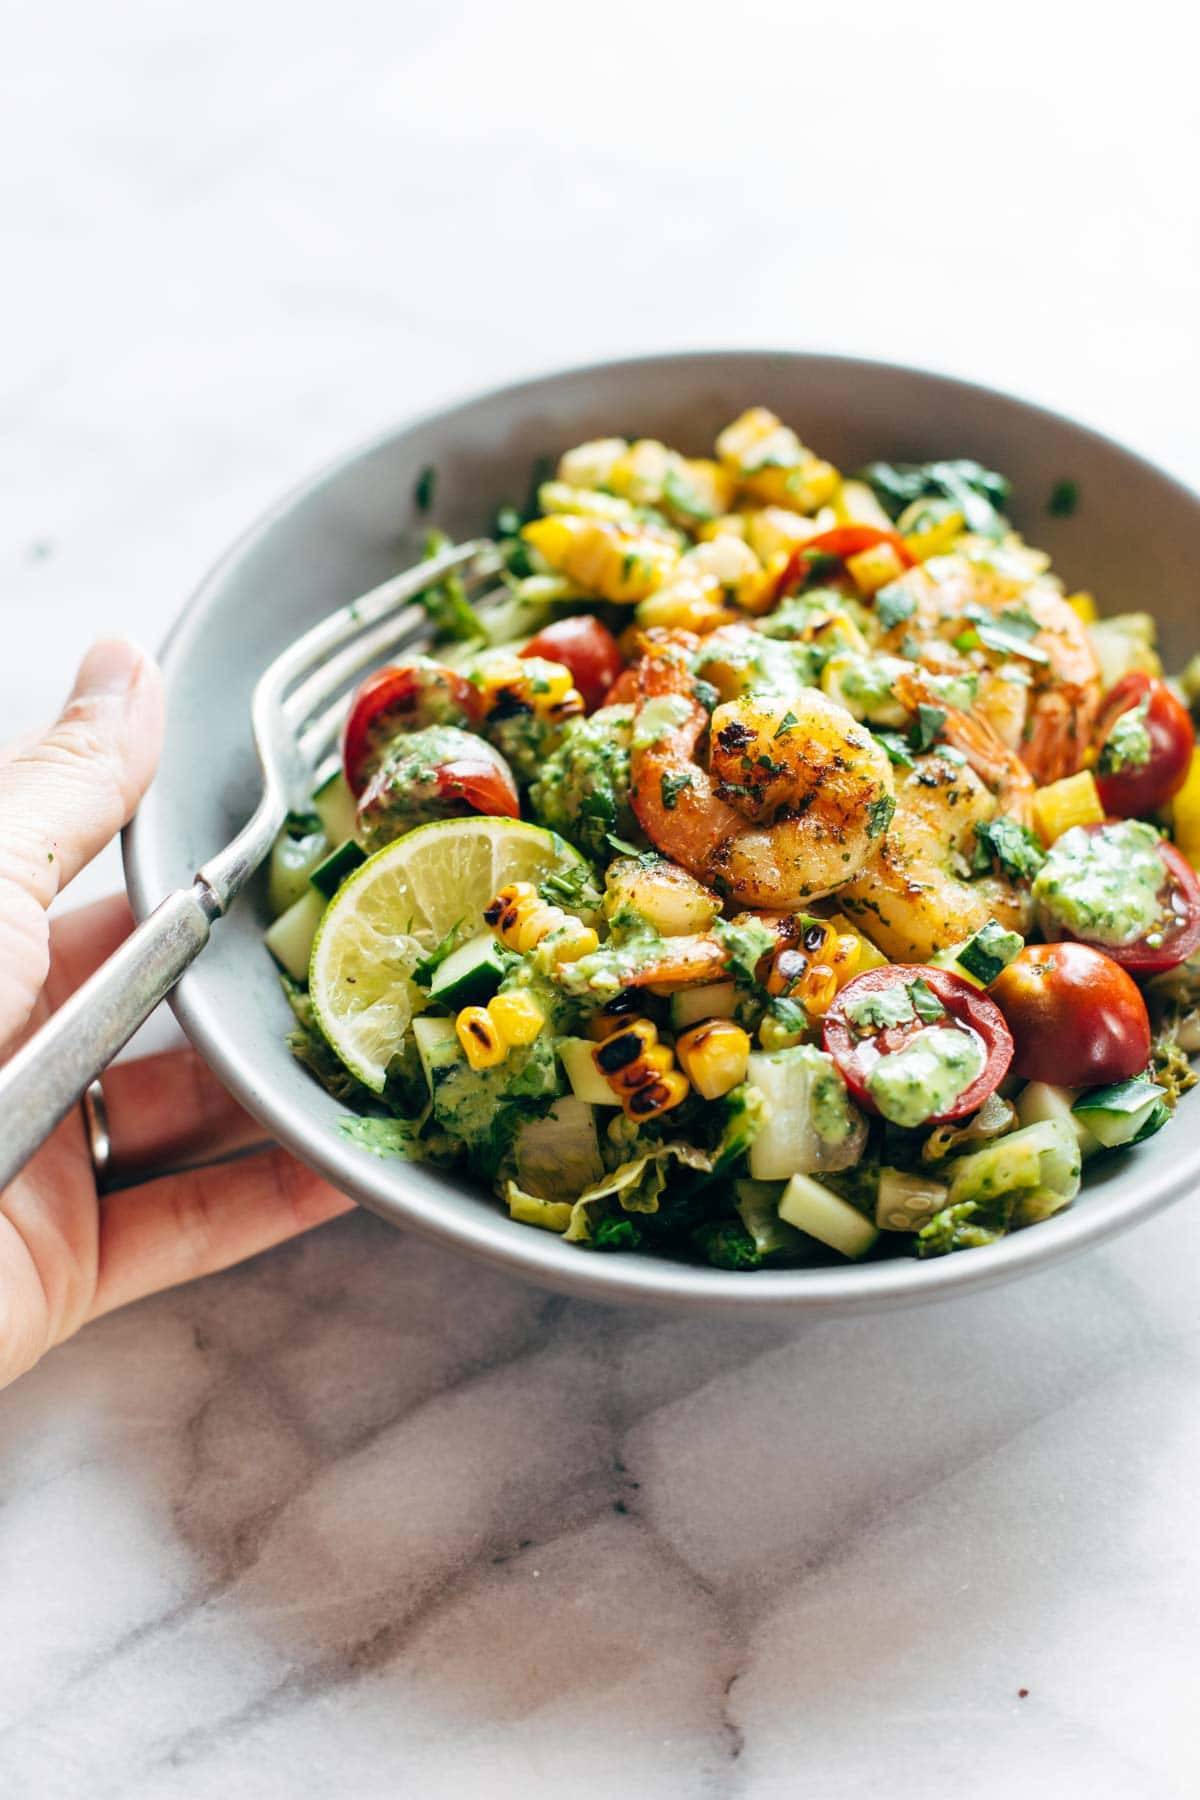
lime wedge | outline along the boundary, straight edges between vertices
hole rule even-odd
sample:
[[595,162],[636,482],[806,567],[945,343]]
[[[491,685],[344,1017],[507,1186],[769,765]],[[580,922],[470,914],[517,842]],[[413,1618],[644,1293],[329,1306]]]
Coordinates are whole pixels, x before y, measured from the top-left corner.
[[464,939],[481,931],[483,910],[501,887],[513,881],[540,882],[556,870],[586,867],[577,852],[556,834],[520,821],[482,816],[441,821],[417,828],[368,859],[341,888],[326,911],[315,938],[308,972],[316,1022],[347,1069],[373,1091],[382,1092],[389,1062],[399,1048],[414,1013],[427,1002],[427,992],[412,981],[413,968],[453,932]]

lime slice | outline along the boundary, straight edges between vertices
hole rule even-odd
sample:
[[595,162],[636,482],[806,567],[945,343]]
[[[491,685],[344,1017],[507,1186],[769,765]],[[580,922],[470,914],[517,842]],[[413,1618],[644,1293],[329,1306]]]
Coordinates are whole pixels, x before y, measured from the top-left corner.
[[328,1041],[346,1067],[373,1092],[383,1091],[388,1064],[400,1045],[414,1013],[426,1003],[428,994],[411,980],[415,965],[454,932],[464,939],[480,931],[483,910],[501,887],[513,881],[540,882],[556,870],[587,867],[577,852],[555,833],[515,820],[473,816],[437,822],[417,828],[368,859],[341,888],[325,913],[314,940],[309,970],[310,991],[316,1019]]

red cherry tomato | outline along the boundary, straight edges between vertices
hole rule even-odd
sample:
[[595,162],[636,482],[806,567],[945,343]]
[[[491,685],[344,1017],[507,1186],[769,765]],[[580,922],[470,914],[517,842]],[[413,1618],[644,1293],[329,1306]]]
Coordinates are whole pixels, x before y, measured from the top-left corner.
[[478,720],[480,709],[478,692],[462,675],[444,665],[428,660],[387,666],[368,676],[356,691],[343,733],[342,754],[346,782],[356,796],[362,793],[379,764],[389,740],[401,731],[414,731],[434,724],[471,725]]
[[449,800],[462,799],[470,808],[484,815],[520,818],[520,806],[518,792],[510,770],[498,757],[494,762],[482,754],[478,760],[465,756],[438,765],[434,772],[439,795]]
[[[959,1030],[981,1043],[986,1061],[978,1078],[946,1109],[931,1116],[925,1123],[933,1124],[975,1113],[1005,1076],[1013,1055],[1013,1041],[1001,1011],[989,997],[953,973],[929,966],[896,964],[869,970],[848,983],[836,997],[824,1019],[823,1046],[833,1058],[854,1098],[870,1113],[878,1112],[866,1081],[879,1057],[901,1050],[914,1035],[928,1024]],[[847,1017],[847,1006],[871,994],[882,994],[895,987],[903,987],[922,979],[945,1009],[945,1017],[888,1027],[871,1036],[861,1036]]]
[[[1163,807],[1182,785],[1189,769],[1196,736],[1189,712],[1165,683],[1138,671],[1125,675],[1110,691],[1102,706],[1094,739],[1100,755],[1096,767],[1096,781],[1105,811],[1124,817],[1142,817]],[[1150,746],[1147,762],[1104,772],[1106,743],[1118,717],[1146,703],[1145,723]]]
[[639,697],[639,674],[636,666],[631,665],[623,670],[605,696],[603,702],[605,706],[635,703]]
[[555,622],[538,633],[520,653],[524,657],[540,657],[564,665],[570,669],[575,685],[583,696],[588,712],[596,710],[622,672],[623,660],[614,635],[593,615],[575,615]]
[[[1174,967],[1187,959],[1200,944],[1200,883],[1195,872],[1176,847],[1164,839],[1156,846],[1164,865],[1164,878],[1159,898],[1168,916],[1160,945],[1151,945],[1144,938],[1127,945],[1094,944],[1106,958],[1141,976],[1149,976]],[[1039,919],[1043,935],[1056,941],[1090,943],[1086,936],[1070,931],[1057,920],[1044,916]],[[1083,828],[1089,831],[1104,829],[1100,824]]]
[[848,524],[837,526],[808,539],[799,547],[801,555],[810,552],[820,552],[843,560],[884,543],[890,544],[895,550],[903,566],[907,568],[914,566],[915,559],[900,534],[893,530],[879,528],[863,524]]
[[1145,1001],[1130,975],[1105,953],[1079,942],[1027,946],[993,983],[989,992],[1004,1014],[1015,1043],[1013,1070],[1021,1078],[1068,1086],[1096,1086],[1132,1077],[1147,1067],[1152,1037]]

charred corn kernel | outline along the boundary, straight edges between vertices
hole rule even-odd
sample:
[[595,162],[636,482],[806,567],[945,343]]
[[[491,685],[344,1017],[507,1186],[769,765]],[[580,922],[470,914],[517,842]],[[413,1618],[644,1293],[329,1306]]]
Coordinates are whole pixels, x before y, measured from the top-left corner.
[[531,883],[519,882],[504,887],[483,912],[484,921],[507,947],[524,954],[543,948],[552,964],[574,961],[599,949],[599,938],[595,930],[561,908],[545,902]]
[[742,577],[737,583],[735,597],[739,608],[754,615],[761,615],[771,611],[777,600],[781,583],[791,563],[790,552],[778,551],[770,556],[763,567]]
[[558,721],[580,714],[586,709],[583,697],[574,686],[572,673],[565,665],[541,658],[523,658],[498,652],[483,658],[471,677],[480,695],[485,715],[499,709],[526,709],[547,720]]
[[717,1099],[745,1080],[750,1049],[749,1037],[743,1028],[729,1020],[712,1019],[695,1026],[676,1041],[676,1055],[691,1085],[706,1099]]
[[1086,625],[1094,624],[1099,616],[1095,600],[1092,594],[1087,591],[1079,591],[1066,597],[1067,603],[1076,613],[1082,622]]
[[867,598],[904,573],[904,566],[896,547],[889,542],[882,542],[846,559],[846,567],[860,593]]
[[481,1006],[468,1006],[459,1012],[455,1021],[455,1031],[470,1067],[474,1070],[482,1070],[497,1066],[507,1058],[509,1047],[487,1009]]
[[1182,786],[1176,794],[1171,804],[1173,835],[1179,850],[1193,866],[1200,867],[1200,749],[1193,751],[1188,773]]
[[559,481],[574,486],[591,489],[607,487],[612,469],[630,447],[625,439],[612,438],[586,442],[567,451],[559,461],[557,476]]
[[636,618],[639,628],[688,629],[702,636],[735,618],[737,614],[725,603],[724,590],[717,578],[697,573],[689,575],[680,570],[662,589],[638,603]]
[[1105,814],[1094,778],[1090,771],[1083,771],[1037,790],[1033,798],[1033,822],[1044,843],[1050,846],[1071,827],[1103,823]]
[[848,615],[839,611],[832,611],[810,621],[801,634],[804,641],[816,643],[836,652],[849,651],[859,655],[866,654],[869,648],[867,641],[860,629]]
[[606,521],[561,514],[528,522],[522,529],[522,538],[543,556],[551,569],[566,575],[594,594],[616,603],[633,603],[656,591],[676,565],[680,556],[676,545],[663,536]]
[[623,1102],[623,1111],[631,1120],[638,1121],[656,1117],[678,1106],[690,1092],[687,1078],[677,1070],[673,1070],[629,1094]]
[[619,496],[559,480],[541,484],[538,490],[538,506],[543,514],[571,514],[607,520],[618,523],[636,522],[638,515],[632,502]]
[[858,953],[852,972],[857,975],[872,968],[886,965],[888,960],[870,939],[844,915],[839,913],[830,916],[828,923],[840,939],[849,936],[856,938],[858,943]]
[[530,994],[517,990],[495,995],[485,1009],[504,1042],[510,1047],[520,1047],[533,1043],[545,1026],[545,1015]]
[[787,555],[817,533],[815,521],[787,508],[764,505],[746,514],[746,540],[764,564],[780,551]]
[[768,994],[796,1000],[811,1017],[823,1017],[840,988],[856,972],[862,952],[860,940],[853,932],[839,934],[828,921],[812,920],[804,928],[800,943],[784,945],[774,953],[766,984]]
[[833,496],[832,505],[838,523],[867,525],[883,530],[891,530],[892,521],[867,483],[855,480],[843,480]]
[[766,408],[756,407],[747,410],[718,436],[716,445],[719,461],[749,494],[761,501],[809,513],[831,500],[840,482],[837,470],[811,453],[791,430]]

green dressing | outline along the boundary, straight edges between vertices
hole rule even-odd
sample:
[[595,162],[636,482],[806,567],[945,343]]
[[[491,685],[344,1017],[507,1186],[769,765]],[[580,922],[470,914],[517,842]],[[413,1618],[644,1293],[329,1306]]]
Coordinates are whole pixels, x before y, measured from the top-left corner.
[[918,1031],[901,1050],[880,1057],[867,1077],[866,1086],[881,1114],[894,1124],[911,1129],[946,1111],[982,1074],[987,1057],[979,1038],[960,1030],[935,1026]]
[[1158,896],[1166,881],[1166,871],[1159,850],[1159,835],[1153,827],[1138,820],[1126,820],[1090,830],[1076,826],[1062,835],[1051,848],[1032,885],[1033,899],[1044,914],[1076,935],[1101,944],[1128,945],[1161,932],[1169,921]]

